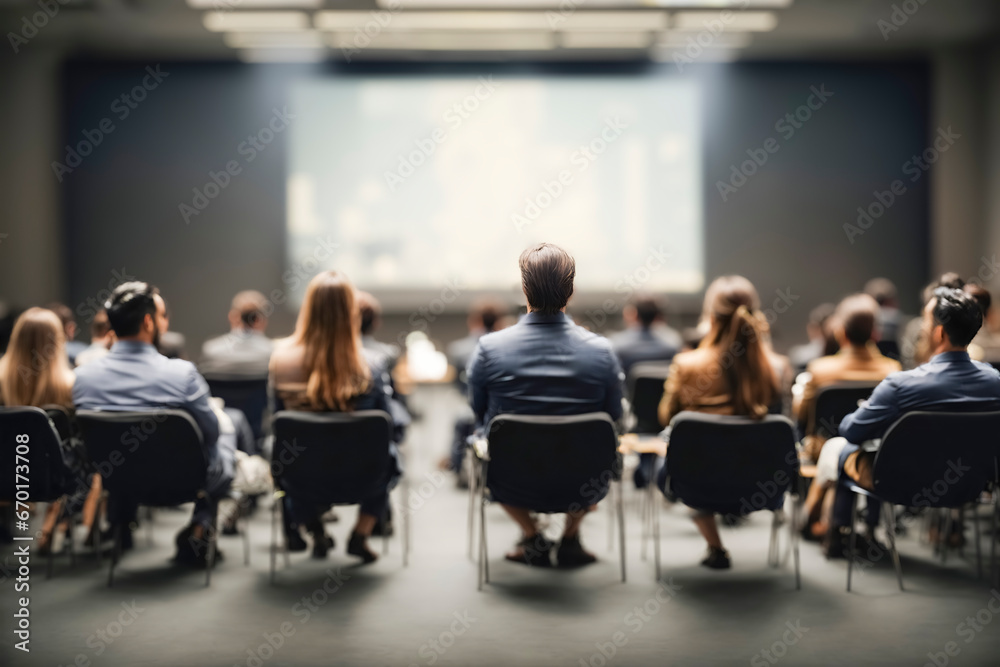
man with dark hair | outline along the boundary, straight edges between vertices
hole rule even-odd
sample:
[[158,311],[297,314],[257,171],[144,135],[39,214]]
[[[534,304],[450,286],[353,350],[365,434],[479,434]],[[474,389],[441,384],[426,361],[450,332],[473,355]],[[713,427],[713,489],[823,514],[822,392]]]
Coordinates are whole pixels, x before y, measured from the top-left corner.
[[[178,359],[169,359],[158,352],[155,346],[167,324],[165,303],[155,287],[143,282],[133,281],[117,286],[106,305],[109,321],[118,339],[108,355],[78,368],[73,389],[73,400],[77,409],[116,411],[183,409],[192,415],[202,434],[202,444],[208,464],[206,488],[209,496],[196,502],[191,524],[177,536],[177,560],[184,563],[205,564],[208,539],[216,502],[227,494],[234,475],[236,436],[230,424],[222,425],[210,403],[208,385],[192,363]],[[125,547],[131,546],[130,524],[135,521],[136,507],[130,502],[112,496],[108,512],[109,520],[123,529]]]
[[71,309],[62,303],[52,302],[45,307],[55,313],[59,318],[62,324],[64,332],[66,344],[66,349],[71,368],[76,364],[76,357],[87,348],[87,344],[76,340],[77,326]]
[[[568,415],[605,411],[615,420],[621,419],[623,374],[618,361],[607,340],[576,325],[564,311],[573,291],[575,261],[564,249],[550,244],[541,244],[524,251],[519,259],[523,291],[527,300],[528,313],[514,326],[482,336],[467,370],[471,406],[480,426],[485,427],[497,414]],[[495,495],[495,499],[521,527],[523,536],[515,551],[507,555],[508,560],[538,566],[551,566],[551,551],[555,545],[541,533],[528,508],[516,506]],[[556,555],[560,566],[577,566],[592,563],[597,559],[582,548],[579,536],[579,528],[587,509],[567,514],[565,529]],[[596,490],[599,499],[607,493],[607,486]]]
[[622,317],[627,329],[608,336],[613,348],[624,370],[627,374],[635,364],[642,362],[660,362],[669,363],[682,346],[683,342],[679,333],[666,325],[661,302],[650,294],[635,294],[622,310]]
[[370,293],[358,290],[356,296],[358,307],[360,311],[361,327],[361,340],[363,348],[373,352],[381,358],[381,365],[391,373],[395,367],[401,355],[401,350],[399,346],[378,341],[375,337],[375,333],[381,325],[381,306],[378,300]]
[[[925,329],[922,317],[914,317],[906,325],[900,343],[901,361],[904,369],[910,369],[925,363],[930,357],[930,351],[929,344],[923,337]],[[957,272],[945,272],[937,279],[932,281],[924,287],[921,293],[921,303],[925,305],[933,298],[934,291],[940,287],[945,287],[962,290],[966,282]]]
[[[863,488],[873,489],[872,466],[876,453],[860,447],[862,443],[880,440],[890,426],[904,414],[919,410],[946,410],[953,409],[990,411],[1000,409],[1000,372],[988,365],[970,359],[967,347],[982,325],[981,309],[975,299],[960,289],[941,287],[934,291],[923,312],[925,335],[932,354],[930,361],[916,369],[891,374],[879,384],[868,401],[844,419],[839,428],[840,437],[826,441],[817,466],[816,483],[832,484],[845,475]],[[829,538],[828,556],[833,557],[843,554],[845,529],[850,523],[850,494],[838,487]]]
[[268,374],[268,365],[274,342],[265,335],[269,314],[272,307],[263,294],[255,290],[240,291],[233,299],[228,317],[231,329],[229,333],[206,341],[203,345],[199,369],[203,375],[221,379],[247,379],[266,378]]

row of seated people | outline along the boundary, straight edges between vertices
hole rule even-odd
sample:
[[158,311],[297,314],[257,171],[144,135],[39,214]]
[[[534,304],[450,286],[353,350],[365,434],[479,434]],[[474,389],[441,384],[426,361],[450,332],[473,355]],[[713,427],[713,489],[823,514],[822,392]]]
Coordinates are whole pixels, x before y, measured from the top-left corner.
[[[206,382],[191,363],[162,356],[155,350],[158,337],[168,326],[164,299],[149,284],[134,282],[118,287],[107,304],[108,321],[118,340],[107,355],[78,367],[75,379],[66,362],[49,364],[39,373],[18,373],[32,359],[65,345],[59,319],[29,310],[15,328],[9,352],[0,362],[0,390],[7,405],[70,404],[82,409],[126,410],[177,407],[190,411],[201,428],[210,468],[210,497],[197,504],[191,525],[178,536],[178,559],[197,563],[205,558],[199,551],[213,504],[226,493],[233,476],[237,438],[209,397]],[[624,370],[611,342],[575,324],[565,311],[573,291],[575,264],[569,253],[548,243],[525,250],[519,261],[528,314],[511,327],[480,336],[466,370],[471,406],[479,429],[499,414],[569,415],[600,411],[622,421]],[[363,315],[356,292],[344,275],[330,271],[311,280],[294,334],[276,345],[267,358],[271,391],[276,407],[328,411],[380,408],[393,415],[399,442],[408,417],[393,401],[385,351],[365,351],[361,329]],[[744,277],[730,276],[715,280],[706,293],[703,321],[707,330],[697,348],[674,356],[659,413],[665,426],[681,410],[759,417],[784,410],[791,365],[772,350],[756,290]],[[928,364],[907,373],[893,373],[841,431],[847,438],[877,438],[894,418],[909,410],[947,407],[959,399],[977,401],[985,409],[1000,407],[1000,373],[968,358],[967,347],[982,325],[983,314],[979,303],[966,291],[945,287],[935,290],[921,318],[933,356]],[[858,371],[851,364],[876,365],[879,373],[897,370],[872,349],[875,308],[869,299],[846,299],[838,317],[845,376]],[[814,497],[844,473],[870,485],[870,459],[853,445],[832,441],[822,447],[812,509],[824,505]],[[332,545],[319,518],[324,509],[290,489],[284,513],[289,546],[306,549],[299,526],[312,532],[314,556],[323,557]],[[503,497],[495,498],[522,529],[523,538],[507,558],[529,564],[550,564],[554,544],[542,535],[529,509]],[[394,456],[380,493],[363,504],[347,550],[367,563],[376,558],[365,542],[387,502],[387,494],[399,476],[398,460]],[[556,554],[560,565],[583,565],[595,559],[581,544],[578,530],[587,510],[569,516]],[[731,561],[720,540],[713,515],[696,509],[695,521],[710,547],[705,566],[727,568]],[[112,502],[108,518],[122,526],[133,521],[135,508]],[[824,364],[814,363],[813,388],[824,381]],[[253,329],[255,322],[240,318],[233,329]],[[825,375],[827,380],[843,378],[838,370]],[[798,406],[809,402],[808,383]],[[29,322],[43,332],[28,336]],[[826,523],[839,528],[832,516]]]

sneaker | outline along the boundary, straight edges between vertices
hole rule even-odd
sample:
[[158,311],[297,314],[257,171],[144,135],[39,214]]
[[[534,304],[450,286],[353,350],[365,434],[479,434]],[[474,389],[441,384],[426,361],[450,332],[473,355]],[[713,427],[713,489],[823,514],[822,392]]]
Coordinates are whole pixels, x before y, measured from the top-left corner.
[[367,537],[356,532],[352,532],[347,548],[347,554],[362,558],[363,564],[369,564],[374,562],[378,559],[378,555],[368,547],[367,541]]
[[583,549],[578,535],[573,537],[564,537],[561,541],[557,553],[557,562],[560,567],[581,567],[596,562],[597,557]]
[[505,555],[506,560],[536,567],[552,567],[551,551],[555,545],[552,541],[547,539],[542,533],[537,533],[534,537],[525,537],[518,542],[516,551]]
[[707,555],[700,564],[708,568],[719,570],[731,568],[731,561],[728,553],[725,549],[709,547]]

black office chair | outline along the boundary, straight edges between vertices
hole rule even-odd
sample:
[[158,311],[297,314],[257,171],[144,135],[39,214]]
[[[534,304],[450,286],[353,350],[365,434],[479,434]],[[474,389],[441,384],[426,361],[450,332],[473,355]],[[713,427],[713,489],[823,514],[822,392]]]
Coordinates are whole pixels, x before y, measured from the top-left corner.
[[[759,421],[746,417],[724,416],[685,411],[675,416],[671,421],[666,462],[667,487],[665,491],[671,497],[692,507],[726,515],[743,516],[755,511],[768,510],[772,512],[772,525],[769,549],[769,564],[776,568],[780,562],[778,542],[779,512],[783,511],[786,494],[795,492],[799,466],[793,423],[781,415],[769,415]],[[800,589],[800,579],[798,539],[795,529],[797,509],[793,502],[790,525],[790,539],[794,555],[796,590]],[[658,513],[654,523],[656,577],[660,577],[659,520]]]
[[267,377],[243,379],[235,379],[205,375],[212,395],[222,399],[227,407],[239,409],[245,415],[253,433],[255,440],[260,441],[264,433],[264,421],[268,406]]
[[[12,503],[15,514],[26,509],[25,503],[50,503],[62,499],[73,490],[74,482],[73,476],[63,459],[60,437],[53,423],[44,410],[36,407],[0,407],[0,442],[4,443],[4,454],[0,463],[0,501]],[[54,549],[49,549],[47,577],[52,577]],[[67,503],[64,502],[55,522],[56,527],[67,514]],[[71,530],[70,535],[70,549],[71,557],[75,563],[75,547]]]
[[621,463],[613,420],[605,413],[588,413],[574,416],[551,416],[497,415],[488,425],[487,438],[474,446],[478,462],[476,486],[479,498],[479,591],[489,579],[485,511],[489,492],[507,498],[518,498],[517,505],[541,513],[561,513],[580,510],[591,506],[603,485],[617,482],[618,491],[616,495],[622,582],[626,580],[625,551],[621,485]]
[[664,392],[664,384],[669,374],[670,362],[643,362],[634,365],[630,370],[626,381],[632,412],[636,419],[636,423],[633,429],[634,433],[653,435],[658,434],[663,428],[659,423],[658,408]]
[[837,436],[840,422],[848,415],[857,410],[860,402],[868,399],[879,383],[875,382],[843,382],[821,388],[816,392],[811,416],[812,432],[826,440]]
[[[873,490],[869,491],[846,479],[840,483],[852,492],[852,518],[847,576],[847,591],[851,591],[851,578],[856,552],[857,495],[882,500],[886,508],[886,531],[900,590],[903,590],[902,570],[894,539],[894,505],[957,509],[978,501],[984,490],[993,486],[993,530],[991,552],[991,575],[994,567],[997,530],[997,478],[998,434],[1000,430],[1000,412],[933,412],[919,411],[905,414],[886,431],[873,463]],[[981,577],[980,540],[977,512],[973,512],[976,537],[977,571]],[[956,470],[958,462],[969,470]]]
[[[271,582],[275,581],[277,546],[278,507],[283,505],[282,498],[293,490],[318,506],[358,504],[378,492],[390,463],[393,425],[390,415],[380,410],[365,410],[349,413],[322,413],[298,411],[278,411],[273,420],[274,444],[272,455],[272,471],[275,487],[275,501],[272,507]],[[409,531],[409,511],[402,511],[403,525],[403,565],[408,565]],[[289,562],[286,540],[284,549],[286,566]],[[388,547],[387,535],[384,541],[384,552]]]
[[[166,409],[151,411],[121,412],[80,410],[76,416],[88,455],[102,476],[104,488],[113,496],[150,507],[170,507],[193,501],[206,496],[207,463],[203,449],[203,437],[199,427],[189,413],[183,410]],[[209,585],[215,559],[217,536],[217,510],[207,536],[207,558],[205,586]],[[108,587],[113,585],[114,571],[121,554],[121,525],[114,526],[114,549],[108,573]]]
[[881,354],[889,358],[897,361],[901,359],[901,351],[898,342],[894,340],[881,340],[876,344]]

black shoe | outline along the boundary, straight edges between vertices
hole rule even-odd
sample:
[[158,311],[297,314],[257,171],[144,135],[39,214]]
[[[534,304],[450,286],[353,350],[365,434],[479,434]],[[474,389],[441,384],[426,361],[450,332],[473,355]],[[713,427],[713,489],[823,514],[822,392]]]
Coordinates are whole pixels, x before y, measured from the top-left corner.
[[517,543],[520,551],[505,555],[506,560],[536,567],[552,567],[551,552],[555,545],[552,541],[547,539],[541,532],[532,537],[526,537]]
[[[131,528],[127,525],[123,525],[121,528],[121,551],[127,551],[133,549],[133,537]],[[113,527],[101,532],[100,537],[101,542],[113,542],[114,538],[114,529]]]
[[367,537],[356,532],[352,532],[347,548],[347,553],[350,555],[360,557],[364,564],[369,564],[374,562],[378,559],[378,555],[369,548],[367,544]]
[[[210,529],[205,526],[201,539],[193,536],[194,525],[188,525],[178,533],[175,539],[177,551],[173,560],[178,563],[200,567],[206,567],[210,543],[207,536]],[[221,562],[224,558],[221,550],[216,546],[214,553],[214,562]]]
[[829,560],[842,559],[847,558],[850,551],[850,536],[849,529],[835,526],[831,526],[822,544],[823,555]]
[[313,541],[312,558],[317,559],[325,559],[329,550],[334,548],[335,544],[334,538],[325,534],[313,536]]
[[583,549],[578,535],[573,537],[565,537],[561,540],[557,553],[557,560],[559,567],[581,567],[596,562],[597,557]]
[[300,552],[305,551],[308,547],[308,545],[297,528],[286,531],[285,537],[287,548],[289,552]]
[[708,553],[705,559],[702,560],[700,564],[708,568],[719,570],[731,568],[731,561],[728,553],[725,549],[709,547]]

